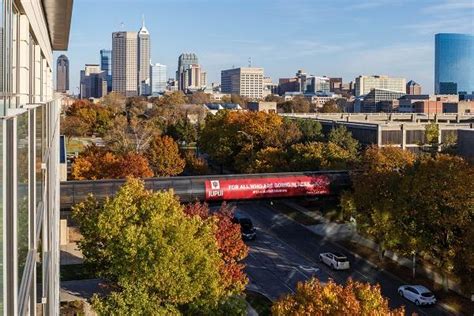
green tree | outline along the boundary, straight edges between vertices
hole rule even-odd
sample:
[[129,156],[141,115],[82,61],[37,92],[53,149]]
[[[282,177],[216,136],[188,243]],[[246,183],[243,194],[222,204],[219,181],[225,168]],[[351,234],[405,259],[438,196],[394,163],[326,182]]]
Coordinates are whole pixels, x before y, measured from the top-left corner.
[[321,141],[324,137],[322,130],[322,126],[321,123],[315,120],[307,119],[298,119],[296,122],[298,127],[300,130],[302,134],[302,141],[305,142],[310,142]]
[[349,152],[351,156],[355,159],[358,155],[359,149],[359,142],[352,137],[352,133],[344,126],[339,126],[339,127],[332,129],[328,137],[328,141],[335,144]]
[[229,305],[235,307],[234,314],[242,315],[245,309],[245,304],[229,304],[237,299],[232,292],[226,290],[219,268],[223,263],[219,253],[215,237],[216,224],[213,219],[203,220],[197,217],[188,217],[184,214],[182,206],[171,192],[153,192],[145,190],[143,181],[129,179],[113,198],[107,198],[102,205],[93,197],[73,208],[73,213],[84,239],[79,243],[85,257],[85,264],[99,276],[108,281],[111,294],[105,297],[94,297],[93,304],[99,315],[141,315],[145,314],[162,315],[195,315],[228,313]]

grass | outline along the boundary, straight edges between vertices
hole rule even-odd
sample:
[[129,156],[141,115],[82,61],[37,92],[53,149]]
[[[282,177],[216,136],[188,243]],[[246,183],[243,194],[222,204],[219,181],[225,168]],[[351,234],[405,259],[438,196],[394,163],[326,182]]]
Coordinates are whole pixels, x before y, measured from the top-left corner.
[[75,265],[62,265],[60,269],[60,277],[61,281],[86,280],[89,279],[95,279],[96,277],[88,271],[87,270],[83,264],[77,264]]
[[265,296],[259,293],[247,290],[245,293],[246,293],[246,301],[257,311],[258,315],[263,316],[269,316],[271,315],[271,311],[272,301]]
[[295,221],[303,225],[308,226],[317,225],[321,223],[317,220],[307,215],[288,206],[283,203],[276,201],[274,203],[272,208],[277,211],[289,217]]

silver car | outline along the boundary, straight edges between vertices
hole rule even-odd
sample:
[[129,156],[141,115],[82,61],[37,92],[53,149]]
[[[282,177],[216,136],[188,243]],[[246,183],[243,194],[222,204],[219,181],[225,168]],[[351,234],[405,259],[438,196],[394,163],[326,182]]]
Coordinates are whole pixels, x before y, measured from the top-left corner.
[[332,268],[336,270],[345,270],[350,269],[350,263],[347,257],[342,254],[338,253],[321,253],[319,256],[320,261],[324,263]]
[[435,304],[437,300],[432,292],[425,287],[421,285],[403,285],[398,288],[399,295],[414,303],[419,306],[422,305],[431,305]]

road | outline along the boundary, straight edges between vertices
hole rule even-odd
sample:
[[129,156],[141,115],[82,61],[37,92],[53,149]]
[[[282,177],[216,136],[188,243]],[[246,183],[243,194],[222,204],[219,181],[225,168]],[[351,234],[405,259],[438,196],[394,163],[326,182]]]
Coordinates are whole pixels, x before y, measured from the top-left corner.
[[[306,280],[314,276],[324,282],[330,278],[339,283],[345,283],[349,277],[362,282],[379,283],[382,287],[382,292],[384,296],[389,298],[389,303],[392,308],[404,305],[408,314],[415,312],[419,315],[451,315],[439,306],[429,307],[417,307],[412,303],[400,297],[397,292],[398,287],[402,285],[401,281],[384,271],[378,270],[362,259],[358,259],[335,244],[313,233],[301,225],[274,211],[262,202],[254,202],[250,203],[238,203],[236,212],[240,215],[244,215],[250,217],[257,229],[257,240],[248,242],[250,247],[249,256],[246,260],[246,271],[250,281],[250,288],[258,290],[273,300],[285,294],[295,292],[297,282]],[[351,269],[347,271],[334,271],[325,265],[319,262],[319,253],[331,251],[345,253],[351,262]]]

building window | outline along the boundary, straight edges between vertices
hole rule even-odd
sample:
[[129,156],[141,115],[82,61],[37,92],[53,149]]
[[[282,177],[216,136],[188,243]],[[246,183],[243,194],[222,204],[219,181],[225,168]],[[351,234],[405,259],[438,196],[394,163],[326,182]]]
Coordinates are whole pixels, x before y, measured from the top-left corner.
[[29,167],[29,114],[28,112],[18,116],[17,121],[17,236],[18,248],[17,252],[18,256],[18,277],[21,281],[29,249]]

